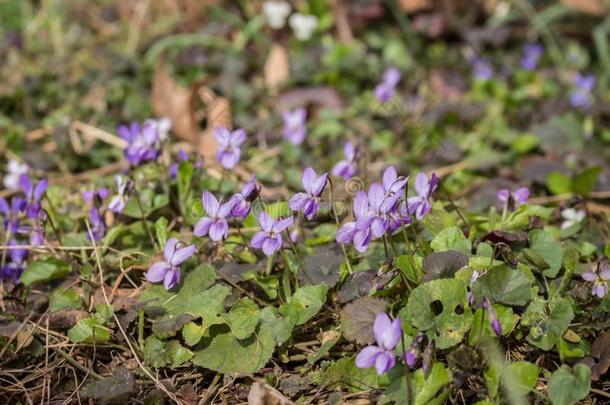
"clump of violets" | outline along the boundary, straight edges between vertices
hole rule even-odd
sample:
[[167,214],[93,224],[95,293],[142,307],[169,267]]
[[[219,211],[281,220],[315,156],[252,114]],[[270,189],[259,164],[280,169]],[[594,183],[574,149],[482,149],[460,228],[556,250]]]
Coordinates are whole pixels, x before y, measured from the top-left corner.
[[147,120],[141,125],[137,122],[132,122],[129,126],[125,125],[120,125],[117,129],[118,135],[128,143],[124,150],[124,154],[130,165],[137,166],[149,161],[155,161],[158,157],[160,152],[162,136],[159,131],[161,126],[155,120]]
[[595,86],[596,80],[595,75],[581,75],[579,72],[575,77],[574,82],[574,86],[569,99],[571,105],[575,108],[583,109],[587,109],[591,106],[593,98],[592,93]]
[[266,20],[271,28],[277,30],[283,28],[285,24],[287,18],[291,10],[290,4],[284,1],[264,1],[262,8],[263,14]]
[[594,295],[601,299],[608,293],[608,282],[610,279],[610,267],[607,261],[605,260],[599,262],[594,270],[592,269],[585,272],[580,276],[585,280],[593,283],[591,291],[593,295]]
[[252,237],[250,245],[254,248],[261,249],[266,256],[271,256],[282,247],[282,232],[288,228],[293,223],[294,219],[292,216],[287,218],[274,220],[270,215],[263,211],[258,216],[258,220],[261,230]]
[[41,208],[40,202],[48,186],[48,181],[45,179],[41,179],[35,186],[31,181],[27,174],[23,174],[20,178],[20,184],[21,188],[24,193],[26,198],[27,210],[27,216],[34,219],[38,218],[39,213]]
[[483,81],[487,81],[492,78],[494,73],[492,65],[487,60],[479,58],[475,58],[472,62],[472,68],[473,76],[476,80]]
[[222,166],[227,169],[231,169],[235,167],[239,161],[241,156],[241,145],[245,142],[247,134],[245,130],[240,128],[233,131],[231,131],[224,127],[217,127],[214,131],[215,137],[219,145],[219,148],[216,157],[217,161],[221,163]]
[[374,94],[378,101],[382,103],[386,102],[393,97],[397,85],[400,80],[401,76],[400,71],[394,67],[389,67],[384,73],[382,78],[382,82],[377,85],[374,90]]
[[523,47],[523,53],[521,61],[521,67],[525,70],[532,71],[536,69],[544,50],[543,46],[539,44],[525,44]]
[[241,188],[240,192],[234,195],[231,199],[233,202],[233,206],[230,213],[230,216],[242,220],[248,216],[251,210],[251,203],[258,197],[261,188],[260,185],[256,184],[255,175],[252,175],[249,181]]
[[[100,188],[97,190],[92,190],[83,192],[83,198],[89,207],[89,219],[91,226],[91,234],[96,242],[105,237],[107,230],[107,225],[104,217],[101,211],[101,209],[103,202],[108,196],[108,189],[104,188]],[[87,239],[90,240],[91,236],[87,232]]]
[[228,224],[227,220],[236,202],[235,200],[231,199],[224,203],[220,201],[211,193],[205,190],[202,195],[202,204],[207,216],[202,218],[195,224],[194,231],[194,235],[200,237],[208,235],[213,241],[217,242],[225,239],[228,235]]
[[409,213],[413,214],[418,221],[421,221],[424,217],[432,208],[431,199],[432,194],[438,187],[438,177],[433,173],[429,180],[424,173],[420,172],[416,177],[414,187],[417,195],[413,197],[408,198],[407,202]]
[[180,265],[194,254],[196,250],[195,244],[186,246],[173,237],[166,241],[163,254],[165,260],[154,263],[149,269],[146,275],[147,282],[156,283],[163,281],[164,287],[169,290],[179,283],[181,278]]
[[344,146],[344,153],[345,159],[340,161],[333,167],[332,172],[333,176],[341,177],[346,180],[350,179],[352,177],[356,174],[357,169],[357,165],[356,161],[358,153],[358,148],[351,141],[347,141]]
[[8,246],[11,247],[8,256],[9,260],[1,270],[0,277],[3,281],[10,281],[14,284],[17,284],[21,275],[26,267],[27,250],[18,248],[19,244],[13,239],[9,241]]
[[309,167],[303,171],[302,182],[305,192],[301,192],[294,195],[290,200],[288,205],[290,209],[296,212],[302,212],[308,220],[312,220],[318,213],[320,206],[320,197],[327,183],[328,173],[324,173],[319,176],[316,173],[313,168]]
[[402,327],[399,317],[392,321],[388,315],[382,312],[377,314],[375,320],[373,328],[375,339],[377,344],[368,346],[363,349],[358,353],[355,363],[358,368],[368,368],[375,367],[377,374],[381,375],[393,368],[396,362],[396,358],[393,351],[402,337]]
[[7,169],[7,173],[4,177],[3,182],[4,186],[8,189],[15,190],[19,189],[20,185],[20,177],[23,175],[28,173],[29,168],[26,163],[21,163],[16,160],[12,159],[8,161]]
[[511,192],[509,189],[501,189],[497,191],[496,195],[497,199],[501,202],[507,207],[515,208],[521,205],[526,204],[528,199],[530,195],[530,190],[526,187],[521,187]]
[[307,112],[305,108],[301,107],[291,111],[286,111],[282,112],[283,124],[283,137],[292,144],[297,145],[301,144],[304,140],[307,134],[306,122]]
[[125,206],[130,194],[133,189],[133,181],[129,180],[126,181],[122,176],[118,175],[114,177],[115,179],[117,187],[117,194],[113,196],[108,206],[109,210],[116,213],[120,213],[124,210]]

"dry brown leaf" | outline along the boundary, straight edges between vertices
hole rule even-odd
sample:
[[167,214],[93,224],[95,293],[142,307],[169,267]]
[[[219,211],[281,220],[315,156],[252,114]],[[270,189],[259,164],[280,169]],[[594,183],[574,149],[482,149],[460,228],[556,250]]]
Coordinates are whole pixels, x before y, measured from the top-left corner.
[[278,89],[289,80],[289,60],[288,55],[284,47],[276,43],[271,48],[267,57],[264,68],[264,74],[265,84],[270,94],[276,94]]
[[151,95],[151,103],[154,111],[157,116],[170,118],[172,122],[172,132],[182,139],[192,142],[196,141],[198,131],[192,117],[192,89],[189,89],[179,84],[169,75],[164,67],[163,59],[156,64],[153,80]]
[[248,394],[248,405],[288,405],[293,403],[277,390],[269,385],[261,381],[262,382],[256,382],[252,385],[250,390]]
[[610,7],[604,4],[603,0],[560,0],[566,6],[577,10],[584,13],[599,16],[604,16],[610,11]]
[[401,0],[400,3],[401,7],[408,13],[412,13],[423,10],[428,9],[432,6],[432,2],[429,0]]
[[213,159],[218,148],[218,145],[213,133],[214,128],[221,126],[232,129],[232,117],[230,103],[227,98],[218,96],[210,89],[206,87],[202,87],[198,89],[199,99],[203,102],[205,109],[205,114],[207,118],[207,129],[198,137],[197,150],[205,159]]

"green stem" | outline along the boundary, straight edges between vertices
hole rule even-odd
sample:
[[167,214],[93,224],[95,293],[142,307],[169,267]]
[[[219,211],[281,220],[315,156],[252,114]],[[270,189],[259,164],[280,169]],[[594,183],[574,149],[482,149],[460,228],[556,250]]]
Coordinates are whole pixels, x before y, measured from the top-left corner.
[[[338,215],[336,211],[336,207],[334,203],[334,190],[332,181],[329,176],[328,181],[330,188],[330,201],[333,213],[337,227],[338,232],[340,225]],[[350,274],[354,273],[350,263],[344,243],[339,243],[348,269],[348,273]]]

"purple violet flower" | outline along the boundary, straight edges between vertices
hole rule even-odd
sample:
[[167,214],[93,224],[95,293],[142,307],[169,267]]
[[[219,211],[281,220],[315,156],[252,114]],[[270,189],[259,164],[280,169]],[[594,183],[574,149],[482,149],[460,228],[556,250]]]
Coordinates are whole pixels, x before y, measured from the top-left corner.
[[521,205],[526,203],[528,199],[530,194],[530,190],[526,187],[521,187],[512,192],[507,189],[500,189],[496,194],[498,200],[503,203],[508,204],[514,203],[517,206]]
[[25,210],[27,206],[27,202],[25,200],[18,196],[13,197],[9,206],[8,202],[4,198],[0,196],[0,213],[4,218],[3,226],[5,230],[13,234],[17,233],[20,227],[19,224],[19,218]]
[[501,337],[502,335],[502,328],[498,319],[494,308],[489,299],[485,298],[483,302],[483,308],[487,311],[492,329],[496,335],[496,336]]
[[27,208],[27,216],[30,218],[37,218],[39,214],[41,207],[40,201],[46,190],[48,186],[48,182],[47,179],[42,179],[34,186],[27,174],[23,174],[20,178],[20,185],[22,190],[26,196]]
[[408,209],[409,213],[413,214],[418,221],[421,221],[424,217],[431,209],[432,205],[430,201],[432,193],[438,188],[438,177],[433,173],[429,181],[426,176],[422,171],[416,177],[414,186],[417,196],[411,197],[407,199]]
[[525,44],[523,47],[523,55],[521,61],[521,67],[526,70],[531,71],[535,70],[537,66],[542,55],[544,49],[542,45],[538,44]]
[[194,254],[196,250],[195,244],[186,246],[173,237],[168,239],[164,248],[164,261],[160,261],[153,264],[149,269],[146,275],[147,282],[155,283],[163,281],[165,289],[169,290],[180,282],[180,265]]
[[230,132],[226,127],[218,127],[214,129],[214,134],[219,145],[219,149],[217,153],[216,158],[222,165],[225,169],[231,169],[235,167],[240,160],[241,152],[240,146],[246,141],[246,131],[241,128]]
[[472,61],[473,75],[476,80],[486,81],[489,80],[493,77],[493,68],[487,60],[479,58],[476,58]]
[[297,212],[302,212],[308,220],[312,220],[318,213],[320,205],[320,196],[322,193],[327,182],[328,173],[324,173],[318,177],[313,168],[309,167],[304,169],[302,177],[302,183],[306,192],[301,192],[294,195],[290,200],[288,204],[291,210]]
[[355,221],[347,222],[338,229],[336,236],[336,241],[340,243],[347,244],[353,243],[354,247],[358,252],[362,253],[366,251],[372,238],[371,230],[371,226],[373,219],[372,211],[367,194],[363,191],[359,191],[354,198],[353,209]]
[[[91,233],[95,241],[99,241],[105,237],[107,231],[107,227],[104,216],[100,212],[98,207],[92,207],[89,211],[89,218],[91,225]],[[89,234],[87,234],[87,239],[89,240],[91,239]]]
[[125,181],[122,176],[118,175],[115,178],[118,194],[113,197],[108,206],[109,210],[116,213],[120,213],[124,210],[129,194],[133,188],[133,182],[130,180]]
[[280,249],[282,245],[282,237],[281,233],[286,229],[294,222],[294,218],[292,216],[284,219],[275,220],[265,212],[263,210],[258,216],[258,221],[262,230],[258,232],[253,236],[250,244],[254,248],[261,249],[266,256],[270,256]]
[[395,92],[395,89],[401,77],[400,71],[396,67],[391,67],[386,70],[383,75],[382,82],[377,85],[374,90],[374,94],[377,99],[382,103],[386,102],[391,98],[392,98]]
[[[6,263],[2,270],[0,274],[0,278],[5,281],[11,281],[15,284],[18,284],[21,275],[25,269],[26,266],[27,250],[15,248],[10,250],[9,255],[10,261]],[[8,245],[12,247],[15,246],[19,246],[15,239],[10,240]]]
[[188,160],[188,154],[182,149],[181,148],[178,152],[178,162],[174,163],[170,166],[170,178],[174,181],[177,177],[178,173],[179,163]]
[[594,75],[582,75],[578,73],[575,78],[574,83],[574,87],[570,96],[570,103],[574,108],[587,109],[591,106],[592,100],[592,92],[595,87],[596,79]]
[[303,142],[307,134],[306,122],[307,112],[305,108],[301,107],[291,111],[286,111],[282,112],[283,124],[284,124],[283,133],[284,138],[294,145],[298,145]]
[[160,153],[160,145],[161,141],[159,131],[159,127],[155,121],[148,120],[141,126],[136,122],[132,122],[130,126],[120,125],[117,130],[119,136],[127,142],[124,154],[129,163],[134,166],[137,166],[148,161],[152,161],[156,160]]
[[591,291],[593,295],[595,295],[601,299],[608,293],[608,280],[610,280],[610,268],[607,261],[603,261],[598,264],[596,270],[589,270],[580,276],[585,280],[593,283],[592,289]]
[[249,181],[241,188],[240,193],[236,194],[230,199],[234,201],[234,204],[230,214],[233,217],[239,219],[245,219],[249,215],[251,208],[251,204],[258,196],[261,188],[259,184],[258,186],[255,181],[255,175],[252,175]]
[[194,231],[194,235],[201,237],[209,234],[210,239],[216,242],[220,241],[228,236],[228,224],[226,219],[230,214],[235,202],[235,201],[231,199],[225,203],[219,202],[213,194],[207,191],[204,191],[202,197],[202,204],[207,216],[202,218],[195,224]]
[[402,332],[402,327],[399,317],[392,321],[386,313],[381,312],[376,315],[373,330],[377,345],[370,345],[361,350],[357,355],[355,363],[358,368],[368,368],[375,367],[378,375],[382,375],[394,367],[396,360],[393,351],[401,338]]
[[345,159],[340,161],[333,167],[332,172],[333,176],[341,177],[347,180],[354,176],[357,170],[356,160],[358,153],[358,149],[351,141],[347,141],[344,146],[344,153]]
[[29,239],[30,245],[37,246],[41,246],[44,244],[45,236],[45,225],[48,219],[48,215],[45,209],[40,211],[39,216],[36,221],[34,225],[30,227],[29,232]]

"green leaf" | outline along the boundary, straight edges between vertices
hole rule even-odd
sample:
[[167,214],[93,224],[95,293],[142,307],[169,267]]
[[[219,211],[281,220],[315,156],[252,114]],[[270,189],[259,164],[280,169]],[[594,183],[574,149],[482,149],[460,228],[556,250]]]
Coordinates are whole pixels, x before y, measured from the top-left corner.
[[178,164],[177,184],[179,200],[183,205],[187,200],[191,190],[191,182],[194,171],[194,167],[192,163],[188,161],[183,161]]
[[162,339],[175,336],[178,331],[181,330],[184,325],[193,320],[193,315],[182,313],[184,314],[172,315],[168,315],[162,318],[163,319],[154,320],[152,324],[152,330],[155,336]]
[[593,167],[587,169],[580,173],[572,179],[572,190],[573,192],[584,196],[588,196],[594,189],[596,184],[597,178],[602,171],[601,167]]
[[239,340],[234,337],[232,333],[219,333],[212,337],[210,342],[203,348],[195,350],[192,360],[193,364],[215,371],[225,374],[244,373],[251,373],[256,371],[265,365],[269,360],[273,353],[275,345],[275,341],[271,330],[264,328],[260,328],[257,332],[244,340]]
[[474,298],[477,302],[481,302],[485,298],[489,298],[492,302],[496,302],[508,305],[524,305],[530,300],[531,292],[530,288],[531,283],[529,276],[521,268],[513,269],[505,265],[499,265],[491,268],[484,274],[479,277],[472,286],[472,293]]
[[517,210],[509,214],[506,219],[503,226],[504,230],[509,231],[520,231],[528,225],[532,219],[538,217],[545,220],[550,218],[554,211],[554,208],[525,204],[520,206]]
[[[495,333],[491,327],[490,320],[483,308],[478,308],[475,312],[473,318],[471,330],[469,334],[469,344],[473,346],[477,345],[480,342],[481,338],[492,337],[496,336]],[[498,304],[494,304],[493,306],[502,329],[502,335],[505,336],[509,334],[513,329],[514,325],[514,316],[512,308]]]
[[[156,210],[164,207],[169,204],[169,198],[167,194],[160,194],[148,188],[138,189],[138,194],[134,195],[127,202],[122,213],[123,214],[129,217],[137,219],[141,219],[146,217]],[[138,202],[138,196],[138,195],[140,200],[144,211],[144,216]]]
[[547,186],[550,192],[557,195],[560,194],[570,193],[572,190],[572,186],[570,178],[558,172],[550,172],[547,177]]
[[186,344],[190,346],[194,346],[200,341],[204,334],[206,329],[205,326],[198,324],[194,322],[189,322],[183,326],[182,331],[182,335]]
[[471,254],[471,242],[466,238],[461,229],[455,226],[453,226],[443,230],[435,236],[431,243],[431,247],[435,252],[439,252],[453,250],[469,255]]
[[561,337],[557,343],[557,349],[559,353],[562,362],[566,362],[570,360],[578,359],[582,358],[590,353],[591,349],[591,344],[587,341],[583,339],[576,343],[568,341]]
[[442,350],[461,342],[465,334],[470,328],[472,320],[472,313],[467,303],[466,284],[460,280],[454,279],[442,279],[428,282],[417,287],[411,292],[406,306],[400,312],[399,316],[405,321],[409,321],[418,329],[435,333],[437,346]]
[[302,325],[314,316],[322,307],[326,301],[326,297],[328,290],[328,286],[325,284],[318,284],[320,285],[302,287],[296,290],[296,291],[290,299],[287,304],[282,304],[279,311],[283,315],[285,315],[294,309],[298,315],[296,325]]
[[553,405],[572,405],[585,398],[588,394],[590,390],[591,378],[591,370],[586,364],[578,364],[572,369],[565,365],[554,372],[549,381],[548,386],[549,397]]
[[516,361],[518,362],[509,363],[504,369],[504,380],[506,381],[506,385],[510,386],[513,390],[512,394],[519,396],[523,396],[529,393],[534,387],[537,381],[539,372],[539,367],[532,363],[525,361]]
[[527,339],[529,343],[543,350],[551,350],[563,335],[569,326],[574,314],[571,303],[568,299],[561,297],[551,299],[547,307],[545,298],[537,297],[530,304],[522,316],[521,323],[524,326],[529,326],[530,330]]
[[286,307],[284,316],[280,316],[276,308],[270,306],[263,308],[260,314],[261,324],[261,329],[269,329],[274,337],[276,346],[280,346],[287,341],[291,337],[291,333],[296,324],[298,317],[298,309],[288,310],[293,307]]
[[234,304],[231,310],[228,314],[224,314],[223,317],[227,324],[229,326],[234,337],[238,339],[245,339],[254,333],[259,320],[260,310],[256,303],[249,298],[243,298]]
[[155,234],[159,246],[165,246],[166,242],[168,238],[168,220],[164,217],[160,217],[155,223],[154,228],[155,226]]
[[539,138],[535,135],[531,134],[524,134],[518,136],[512,143],[512,149],[516,152],[520,154],[524,154],[529,152],[538,146],[539,142]]
[[46,282],[67,276],[70,272],[70,267],[68,263],[64,261],[51,257],[38,260],[29,263],[26,269],[22,274],[19,281],[25,286],[29,286],[36,283]]
[[81,308],[82,304],[82,298],[80,294],[74,289],[64,289],[63,287],[59,287],[52,292],[49,299],[49,312],[55,312],[65,308],[70,308],[77,309]]
[[168,291],[160,284],[151,285],[144,290],[140,298],[141,302],[153,301],[147,305],[150,307],[160,307],[166,311],[168,315],[176,315],[189,314],[203,319],[204,325],[208,325],[217,322],[219,314],[224,313],[224,302],[230,291],[228,287],[220,284],[213,285],[215,273],[213,268],[207,264],[203,264],[191,271],[186,275],[177,292]]
[[[415,396],[414,401],[414,405],[439,405],[444,403],[448,391],[440,392],[443,387],[452,381],[451,375],[443,363],[434,363],[427,377],[424,374],[422,369],[418,369],[413,375],[414,391]],[[408,405],[408,399],[406,382],[403,373],[400,373],[392,382],[381,399],[381,403],[385,404],[391,402],[397,405]]]
[[560,244],[553,235],[546,231],[539,229],[529,232],[528,237],[530,248],[539,254],[545,261],[548,265],[548,269],[544,270],[543,274],[548,277],[553,278],[557,275],[561,267],[563,259],[563,250]]
[[170,359],[168,353],[166,349],[166,344],[163,340],[158,339],[154,336],[150,336],[144,341],[143,358],[144,362],[149,365],[155,368],[163,367],[170,363]]
[[94,341],[98,343],[107,342],[110,338],[110,330],[98,321],[100,320],[93,316],[81,320],[73,327],[68,332],[68,338],[75,343],[81,343],[85,342],[90,343]]
[[344,357],[332,363],[322,374],[321,380],[326,385],[335,389],[343,387],[348,388],[350,392],[356,392],[374,388],[379,386],[379,378],[376,373],[374,368],[364,369],[356,367],[354,357]]
[[166,344],[165,348],[169,361],[173,367],[177,367],[181,365],[192,358],[193,354],[190,350],[182,346],[178,340],[171,340]]

